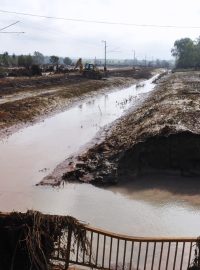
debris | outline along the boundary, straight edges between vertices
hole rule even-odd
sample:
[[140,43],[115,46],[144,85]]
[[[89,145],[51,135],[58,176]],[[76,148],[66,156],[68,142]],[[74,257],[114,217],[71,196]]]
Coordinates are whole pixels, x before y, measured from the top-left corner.
[[63,254],[66,254],[66,244],[67,238],[66,238],[69,228],[72,229],[73,237],[73,241],[78,241],[81,248],[87,250],[89,248],[87,240],[84,234],[83,226],[85,226],[74,218],[69,216],[63,217],[65,216],[46,215],[33,211],[29,211],[26,213],[20,213],[0,214],[0,239],[1,237],[0,246],[0,269],[24,270],[31,269],[45,270],[49,269],[49,266],[52,255],[55,251],[58,240],[60,238],[62,242],[62,250]]
[[145,84],[143,83],[138,83],[140,84],[136,84],[136,88],[140,88],[145,86]]

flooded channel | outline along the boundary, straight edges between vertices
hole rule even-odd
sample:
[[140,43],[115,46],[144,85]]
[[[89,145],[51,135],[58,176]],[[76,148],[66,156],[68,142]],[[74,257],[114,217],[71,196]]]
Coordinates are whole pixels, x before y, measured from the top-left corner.
[[[192,207],[179,197],[174,197],[170,201],[170,192],[167,196],[163,190],[151,189],[151,196],[146,196],[145,190],[138,193],[133,193],[129,187],[125,192],[120,188],[101,189],[87,184],[67,184],[62,188],[56,188],[35,186],[42,178],[50,173],[57,165],[91,141],[104,126],[111,123],[121,116],[132,106],[139,105],[148,95],[153,89],[152,79],[145,81],[143,87],[132,86],[127,88],[88,98],[75,106],[42,122],[21,130],[7,138],[0,141],[0,211],[25,211],[29,209],[39,210],[48,213],[71,215],[88,222],[92,225],[115,231],[133,235],[199,235],[200,209],[200,204]],[[155,193],[160,195],[160,200],[153,200]]]

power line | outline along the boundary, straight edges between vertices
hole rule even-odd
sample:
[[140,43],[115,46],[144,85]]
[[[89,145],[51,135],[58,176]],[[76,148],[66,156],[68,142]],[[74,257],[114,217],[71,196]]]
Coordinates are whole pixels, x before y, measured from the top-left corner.
[[1,32],[0,30],[0,34],[9,34],[7,33],[12,34],[21,34],[26,32]]
[[26,16],[27,16],[50,19],[59,20],[72,21],[76,22],[91,23],[101,24],[114,25],[130,26],[139,27],[144,27],[163,28],[179,28],[186,29],[184,28],[193,29],[200,29],[200,26],[187,26],[169,25],[163,25],[145,24],[138,24],[132,23],[116,22],[106,21],[90,20],[73,18],[69,18],[50,16],[33,14],[29,13],[16,12],[14,11],[0,10],[0,12],[4,13],[21,15]]
[[0,31],[4,30],[20,22],[18,21],[15,22],[7,26],[0,29]]
[[0,29],[0,34],[4,33],[2,34],[9,34],[7,33],[12,34],[21,34],[26,32],[15,32],[17,31],[13,32],[14,31],[10,32],[4,31],[2,33],[2,30],[4,30],[20,22],[18,21],[17,21],[13,23]]

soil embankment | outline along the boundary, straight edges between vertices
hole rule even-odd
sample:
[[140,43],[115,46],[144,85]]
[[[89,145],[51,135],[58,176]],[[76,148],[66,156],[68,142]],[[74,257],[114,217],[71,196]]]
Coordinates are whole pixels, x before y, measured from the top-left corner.
[[146,69],[137,71],[131,70],[120,70],[109,71],[108,77],[101,80],[95,80],[87,79],[80,75],[75,73],[62,75],[50,75],[46,77],[20,78],[4,78],[0,79],[0,135],[10,131],[9,128],[17,127],[17,129],[25,124],[28,124],[54,113],[65,110],[73,102],[92,92],[99,91],[106,88],[124,87],[133,84],[137,79],[148,78],[151,76],[150,70]]
[[135,175],[153,172],[167,172],[171,171],[183,175],[192,175],[197,176],[200,172],[200,103],[200,72],[184,72],[171,74],[157,81],[158,85],[152,95],[143,104],[140,108],[132,111],[117,122],[107,134],[104,141],[96,145],[83,154],[68,161],[66,172],[63,176],[64,180],[88,182],[98,185],[113,184],[119,181],[123,181],[125,176],[132,179]]

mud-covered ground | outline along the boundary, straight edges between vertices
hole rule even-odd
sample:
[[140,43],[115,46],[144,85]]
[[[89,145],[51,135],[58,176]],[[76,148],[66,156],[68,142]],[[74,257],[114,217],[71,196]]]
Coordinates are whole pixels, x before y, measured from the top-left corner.
[[4,78],[0,79],[0,136],[4,136],[6,132],[7,134],[21,127],[25,124],[29,124],[55,113],[64,110],[77,99],[81,99],[86,95],[96,91],[100,91],[103,89],[127,86],[134,83],[141,78],[148,78],[150,75],[150,70],[144,70],[136,72],[130,69],[128,70],[114,70],[109,72],[107,77],[101,80],[95,80],[87,79],[77,73],[73,73],[62,75],[52,75],[44,77],[20,78]]
[[[168,75],[157,81],[157,85],[155,90],[149,98],[143,103],[141,107],[131,111],[119,120],[115,124],[107,133],[104,141],[97,144],[86,152],[77,157],[67,160],[61,169],[65,171],[63,180],[89,182],[98,185],[113,184],[128,178],[132,179],[137,175],[154,172],[163,172],[194,176],[199,176],[200,166],[200,72],[181,72]],[[50,176],[42,181],[48,183],[48,179],[52,180]]]

